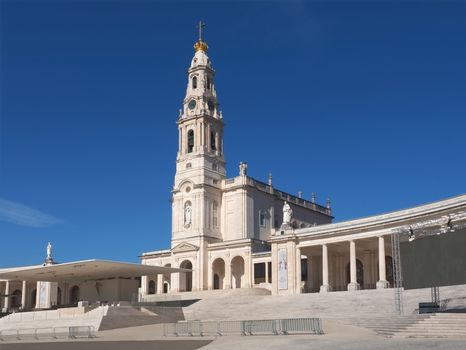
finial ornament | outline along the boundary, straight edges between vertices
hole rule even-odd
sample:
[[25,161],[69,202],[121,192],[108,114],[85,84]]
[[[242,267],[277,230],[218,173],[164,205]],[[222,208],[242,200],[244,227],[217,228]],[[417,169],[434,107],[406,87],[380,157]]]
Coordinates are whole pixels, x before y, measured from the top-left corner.
[[198,27],[199,35],[199,41],[202,41],[202,29],[206,26],[204,25],[206,24],[201,21],[199,21],[197,27]]
[[202,31],[206,24],[201,21],[199,21],[197,25],[199,36],[199,38],[194,45],[194,48],[196,52],[200,50],[204,52],[207,52],[208,46],[206,42],[202,40]]

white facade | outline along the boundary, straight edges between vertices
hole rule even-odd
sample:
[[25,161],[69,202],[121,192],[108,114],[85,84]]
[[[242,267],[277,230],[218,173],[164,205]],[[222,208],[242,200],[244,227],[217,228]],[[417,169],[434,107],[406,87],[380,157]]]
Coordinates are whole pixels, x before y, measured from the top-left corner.
[[[169,291],[173,292],[222,288],[246,288],[254,286],[252,258],[253,254],[271,250],[269,239],[280,230],[283,219],[283,201],[288,201],[294,213],[292,223],[288,229],[313,226],[332,222],[331,209],[274,189],[271,176],[266,184],[247,176],[247,164],[240,164],[239,175],[233,178],[226,177],[223,143],[223,130],[224,124],[222,112],[218,110],[218,100],[214,81],[215,73],[207,53],[207,44],[199,38],[195,45],[195,53],[188,71],[188,83],[178,121],[179,137],[179,145],[172,201],[172,238],[170,250],[146,253],[142,255],[142,264],[188,268],[192,268],[193,272],[187,275],[160,276],[144,279],[142,292],[148,291],[151,282],[151,291]],[[154,288],[154,283],[160,285]]]
[[[141,298],[147,300],[156,299],[157,294],[216,289],[264,287],[271,290],[273,294],[291,294],[307,292],[352,291],[371,288],[383,289],[393,285],[391,234],[399,230],[426,222],[441,222],[436,227],[440,229],[444,219],[466,208],[466,195],[456,198],[388,214],[333,224],[330,205],[322,206],[315,203],[315,197],[310,201],[274,189],[271,176],[266,184],[247,176],[247,164],[241,163],[238,177],[226,178],[223,142],[223,118],[218,106],[212,64],[207,55],[207,44],[200,39],[195,45],[195,54],[188,72],[188,84],[178,122],[179,132],[179,147],[173,193],[172,211],[173,221],[171,249],[145,253],[141,255],[142,264],[188,268],[192,268],[192,273],[151,276],[143,277]],[[283,216],[284,201],[288,201],[293,213],[290,224]]]

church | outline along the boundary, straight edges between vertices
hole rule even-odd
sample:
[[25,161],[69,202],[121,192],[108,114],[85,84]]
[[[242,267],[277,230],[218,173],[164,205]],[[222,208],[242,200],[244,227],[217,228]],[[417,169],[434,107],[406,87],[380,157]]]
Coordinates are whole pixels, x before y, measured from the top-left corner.
[[[264,283],[270,283],[270,262],[266,260],[270,253],[271,247],[268,241],[272,236],[294,229],[330,223],[332,219],[330,204],[323,206],[316,203],[315,199],[308,201],[275,188],[270,174],[267,184],[247,176],[247,163],[240,163],[237,177],[227,178],[223,142],[224,119],[219,107],[215,82],[215,73],[212,63],[207,54],[208,45],[202,38],[202,27],[200,23],[199,39],[194,45],[195,53],[188,71],[188,79],[186,93],[178,118],[179,139],[172,202],[172,232],[171,249],[141,254],[142,263],[151,265],[176,266],[194,270],[179,277],[161,276],[148,282],[143,278],[143,294],[213,289],[234,288],[251,288],[254,284],[253,277],[262,278]],[[256,274],[252,273],[254,256],[259,256],[266,263],[256,267]]]
[[141,264],[188,269],[192,272],[141,277],[140,299],[147,301],[156,300],[158,294],[219,289],[259,287],[269,289],[272,294],[282,294],[384,288],[393,286],[393,262],[390,238],[393,232],[405,232],[418,220],[433,222],[440,228],[460,209],[466,208],[466,196],[378,216],[334,224],[329,199],[325,205],[316,203],[315,196],[309,201],[276,188],[270,175],[266,183],[247,176],[247,163],[240,163],[237,177],[226,177],[223,141],[224,118],[218,104],[213,65],[207,54],[208,46],[202,37],[202,23],[199,23],[199,38],[194,45],[195,53],[188,70],[186,94],[177,120],[179,136],[175,178],[172,193],[172,236],[170,249],[146,252],[141,255]]

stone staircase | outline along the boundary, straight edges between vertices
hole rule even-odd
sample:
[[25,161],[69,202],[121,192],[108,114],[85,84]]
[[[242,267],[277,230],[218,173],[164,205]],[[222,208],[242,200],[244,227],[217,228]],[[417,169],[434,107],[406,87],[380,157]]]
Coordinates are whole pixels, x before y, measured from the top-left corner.
[[156,307],[147,306],[143,307],[123,306],[110,308],[107,313],[103,318],[98,331],[106,330],[147,325],[151,324],[170,323],[177,322],[184,319],[183,313],[180,307],[169,307],[167,308],[154,306]]
[[236,295],[232,293],[222,298],[207,298],[199,300],[183,309],[186,320],[238,320],[284,318],[313,317],[345,319],[355,317],[370,317],[376,315],[395,315],[393,290],[384,290],[380,291],[368,290],[369,291],[320,293],[282,296],[258,295]]
[[369,317],[353,318],[341,319],[340,322],[344,324],[366,328],[373,330],[376,334],[387,337],[391,337],[408,328],[420,322],[429,317],[429,315],[422,315],[415,314],[411,315],[402,316],[398,315],[391,315],[388,317]]
[[466,338],[466,313],[436,313],[422,319],[405,328],[401,329],[393,335],[394,337],[421,338],[439,338],[462,337]]
[[24,329],[64,327],[93,326],[95,330],[98,330],[103,319],[109,310],[109,306],[101,306],[96,308],[88,309],[81,307],[52,310],[37,311],[13,313],[0,319],[0,330]]

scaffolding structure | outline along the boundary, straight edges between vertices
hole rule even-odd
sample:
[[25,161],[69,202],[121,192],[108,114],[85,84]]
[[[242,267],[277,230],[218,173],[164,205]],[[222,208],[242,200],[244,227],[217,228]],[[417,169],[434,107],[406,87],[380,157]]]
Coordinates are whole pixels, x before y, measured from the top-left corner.
[[400,232],[395,232],[391,235],[392,251],[393,275],[393,284],[395,295],[395,311],[402,316],[403,312],[403,288],[402,267],[401,263],[400,242]]

